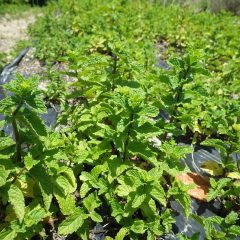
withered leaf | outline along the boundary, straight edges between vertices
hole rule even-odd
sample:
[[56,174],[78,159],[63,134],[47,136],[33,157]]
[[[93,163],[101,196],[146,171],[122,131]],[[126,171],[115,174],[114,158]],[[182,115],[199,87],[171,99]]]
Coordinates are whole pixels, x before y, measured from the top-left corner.
[[177,175],[176,178],[184,184],[187,185],[194,184],[197,186],[193,188],[189,190],[188,189],[188,194],[192,197],[200,201],[207,201],[207,195],[209,191],[210,185],[209,178],[196,173],[190,172],[189,173],[185,173]]

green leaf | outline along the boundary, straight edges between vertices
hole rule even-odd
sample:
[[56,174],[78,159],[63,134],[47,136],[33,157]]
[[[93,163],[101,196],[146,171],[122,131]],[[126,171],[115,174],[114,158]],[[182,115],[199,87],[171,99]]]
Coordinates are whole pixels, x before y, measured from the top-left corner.
[[145,115],[145,116],[154,118],[154,117],[158,116],[159,112],[159,109],[157,107],[153,106],[146,106],[139,112],[140,116]]
[[0,166],[0,187],[4,185],[5,185],[7,176],[7,172],[5,171],[5,167],[1,165]]
[[45,208],[47,210],[49,209],[52,201],[53,193],[53,186],[52,179],[47,173],[45,168],[44,168],[40,165],[35,165],[29,172],[34,179],[35,179],[39,186],[41,195],[42,195]]
[[55,194],[55,196],[59,204],[61,212],[64,215],[69,215],[73,214],[76,208],[75,203],[75,199],[74,195],[68,194],[67,196],[63,196]]
[[207,76],[211,76],[210,75],[209,71],[201,67],[193,67],[192,66],[191,71],[194,75],[196,73]]
[[149,231],[147,231],[147,240],[155,240],[155,234],[153,232]]
[[159,183],[157,186],[155,184],[150,193],[152,197],[156,200],[161,204],[164,206],[166,206],[166,199],[164,190],[161,186]]
[[[173,218],[172,213],[170,209],[166,209],[165,211],[161,213],[161,215],[162,223],[165,229],[165,232],[168,233],[170,232],[172,228],[172,224],[175,223],[176,220]],[[159,231],[160,234],[162,231],[161,227],[158,231]]]
[[213,176],[218,176],[223,174],[223,169],[221,165],[216,162],[212,160],[207,160],[209,161],[204,161],[201,165],[201,169],[209,174]]
[[3,150],[10,147],[15,145],[15,143],[11,137],[0,137],[0,150]]
[[33,157],[29,154],[25,156],[24,159],[25,167],[26,165],[27,170],[29,170],[35,165],[36,165],[39,161],[33,159]]
[[135,155],[141,157],[145,160],[147,161],[155,166],[156,166],[160,163],[156,160],[156,154],[145,144],[140,142],[136,142],[136,141],[134,142],[130,142],[129,147],[129,152],[133,155]]
[[80,189],[80,194],[81,198],[84,198],[89,191],[91,190],[91,186],[86,182],[83,182]]
[[89,212],[90,214],[93,211],[102,204],[100,200],[97,195],[97,194],[96,190],[95,192],[90,194],[85,198],[84,197],[83,204]]
[[240,226],[235,225],[231,225],[233,226],[230,226],[227,230],[229,233],[235,236],[240,236]]
[[170,64],[176,67],[183,68],[184,66],[184,61],[182,59],[178,58],[171,58],[169,61]]
[[174,196],[176,201],[182,206],[185,214],[187,218],[188,218],[191,212],[190,207],[191,209],[191,200],[190,196],[186,193],[181,193],[183,194],[179,194],[175,196]]
[[0,233],[0,239],[3,240],[12,240],[16,238],[17,236],[17,234],[15,230],[11,229],[3,229]]
[[201,145],[213,147],[217,148],[223,151],[224,152],[226,152],[227,149],[226,142],[221,141],[223,140],[217,139],[208,139],[204,141],[201,144]]
[[11,116],[11,115],[14,110],[15,105],[16,107],[16,100],[11,96],[9,97],[7,97],[1,100],[0,103],[0,113],[4,114],[6,116]]
[[132,208],[138,208],[145,200],[147,195],[145,194],[137,194],[139,193],[135,194],[132,200]]
[[226,174],[226,177],[233,179],[237,179],[240,180],[240,172],[230,172]]
[[119,216],[121,217],[122,216],[124,212],[122,206],[118,201],[113,198],[109,199],[109,202],[111,206],[112,210],[112,211],[111,215],[115,218],[117,218]]
[[25,99],[28,105],[35,109],[36,110],[38,111],[36,112],[42,113],[42,114],[47,112],[47,109],[44,102],[41,98],[40,96],[34,96],[34,95],[30,97]]
[[58,233],[61,235],[67,235],[75,232],[83,225],[84,221],[88,217],[81,208],[77,208],[73,214],[65,219],[63,222],[61,222],[58,228]]
[[95,222],[103,222],[103,219],[102,218],[97,212],[93,211],[90,213],[90,218]]
[[134,232],[139,234],[143,234],[146,230],[145,225],[143,220],[135,220],[131,226],[131,230]]
[[238,218],[238,214],[236,212],[232,211],[226,216],[225,221],[225,223],[228,224],[235,224]]
[[121,159],[117,158],[112,158],[114,159],[109,159],[107,163],[108,163],[108,168],[109,166],[110,173],[113,178],[115,178],[122,174],[125,170],[129,169],[132,166],[129,163],[125,162],[124,163]]
[[55,181],[56,181],[56,187],[65,195],[72,193],[76,190],[77,186],[74,174],[72,170],[70,168],[64,167],[58,171],[58,175]]
[[120,229],[115,238],[115,240],[124,240],[124,239],[128,233],[129,231],[129,229],[128,228],[124,228],[124,227]]
[[22,112],[17,115],[17,119],[19,120],[28,128],[34,133],[38,136],[47,136],[47,132],[45,124],[44,125],[43,120],[39,117],[37,113],[29,109],[25,108]]
[[22,222],[24,217],[25,211],[25,205],[24,196],[22,192],[16,185],[12,184],[8,192],[9,200],[9,201],[12,205],[17,216],[20,222]]
[[81,176],[79,177],[81,181],[89,181],[89,185],[90,184],[95,188],[99,188],[99,184],[98,179],[94,177],[94,176],[87,172],[83,171],[81,174]]
[[213,182],[214,185],[212,190],[211,188],[209,192],[206,200],[210,201],[219,196],[221,196],[222,192],[222,189],[227,186],[228,183],[232,181],[231,180],[230,178],[221,178],[216,184],[216,180],[214,183],[214,180],[210,180],[211,186]]
[[28,227],[30,227],[39,223],[43,218],[47,217],[48,213],[41,207],[41,205],[34,201],[26,208],[26,213],[24,219],[24,224]]

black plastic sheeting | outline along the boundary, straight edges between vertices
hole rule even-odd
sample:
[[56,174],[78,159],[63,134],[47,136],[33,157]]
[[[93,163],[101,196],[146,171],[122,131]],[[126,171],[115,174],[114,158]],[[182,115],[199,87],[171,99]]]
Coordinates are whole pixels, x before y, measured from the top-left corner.
[[[221,157],[219,151],[215,149],[210,147],[200,146],[193,146],[193,153],[186,156],[186,159],[184,160],[188,167],[193,171],[203,175],[207,175],[206,174],[201,168],[201,165],[206,161],[211,160],[216,162],[220,164],[221,162]],[[233,153],[231,156],[233,160],[233,161],[238,162],[236,161],[240,160],[240,154],[238,153]],[[178,144],[181,145],[183,144]]]
[[[0,75],[0,100],[4,98],[4,95],[2,86],[12,80],[14,81],[14,72],[17,68],[19,64],[29,50],[29,47],[27,47],[19,53],[19,54],[10,64],[6,65]],[[46,114],[42,114],[41,117],[47,126],[51,128],[55,125],[58,114],[60,110],[60,106],[56,104],[52,104],[47,107],[47,112]],[[6,135],[14,137],[13,136],[13,129],[11,125],[6,125],[3,129]],[[0,120],[4,120],[4,116],[0,114]]]
[[0,86],[8,82],[12,79],[12,73],[17,67],[23,58],[27,53],[29,51],[29,47],[26,48],[20,52],[18,56],[12,61],[13,62],[5,66],[0,76]]

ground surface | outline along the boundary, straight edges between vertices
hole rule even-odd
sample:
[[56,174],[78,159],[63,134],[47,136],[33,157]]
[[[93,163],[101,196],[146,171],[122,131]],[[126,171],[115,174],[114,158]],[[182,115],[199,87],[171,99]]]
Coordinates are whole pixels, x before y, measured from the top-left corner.
[[16,18],[14,18],[10,15],[5,15],[0,18],[0,52],[9,53],[17,42],[17,41],[22,40],[27,38],[27,29],[30,23],[34,23],[35,19],[34,15],[27,13],[25,13],[25,14]]

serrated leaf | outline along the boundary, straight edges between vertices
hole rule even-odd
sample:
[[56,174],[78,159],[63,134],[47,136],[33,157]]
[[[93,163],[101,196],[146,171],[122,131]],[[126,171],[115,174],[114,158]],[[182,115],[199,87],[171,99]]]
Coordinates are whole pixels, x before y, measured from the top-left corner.
[[221,192],[224,187],[227,186],[228,183],[232,181],[231,179],[227,178],[221,178],[217,183],[213,181],[212,181],[209,183],[213,184],[211,183],[213,182],[214,186],[212,186],[213,188],[212,190],[211,188],[207,196],[207,200],[210,201],[217,197],[217,196],[221,195]]
[[22,192],[16,185],[12,184],[8,192],[9,200],[13,207],[17,217],[18,217],[19,221],[22,222],[24,217],[25,211],[25,204],[24,197]]
[[7,176],[7,173],[4,166],[0,165],[0,187],[4,185],[5,185]]
[[135,220],[131,226],[131,230],[134,232],[139,234],[143,234],[146,230],[145,225],[143,220]]
[[36,165],[39,161],[33,159],[33,157],[29,154],[25,156],[24,159],[25,167],[26,165],[27,170],[29,170],[35,165]]
[[112,209],[112,211],[111,215],[115,218],[117,218],[117,216],[122,216],[124,211],[123,212],[122,206],[118,201],[114,199],[110,199],[109,201]]
[[201,67],[192,67],[191,70],[191,72],[195,74],[196,73],[201,74],[206,76],[210,76],[210,75],[209,71]]
[[240,234],[240,226],[234,225],[233,225],[229,227],[228,230],[229,233],[235,236],[238,236],[239,238]]
[[166,206],[166,199],[164,190],[160,185],[158,186],[153,186],[153,187],[150,193],[152,197],[156,200],[161,204],[164,206]]
[[26,213],[24,219],[24,224],[28,227],[30,227],[37,224],[44,218],[48,215],[46,211],[41,207],[41,205],[36,202],[32,202],[26,209]]
[[143,203],[146,198],[146,194],[135,194],[132,200],[132,205],[131,203],[132,207],[133,208],[138,208]]
[[133,191],[133,188],[130,186],[126,184],[122,184],[120,185],[116,188],[116,192],[118,196],[123,197],[124,197],[128,196],[131,191]]
[[140,157],[147,161],[155,166],[158,166],[159,162],[156,159],[156,155],[146,144],[139,142],[131,142],[129,145],[129,152],[133,155],[135,155]]
[[44,124],[42,119],[39,117],[37,113],[29,109],[25,108],[21,114],[20,116],[20,113],[17,117],[22,123],[26,125],[26,127],[27,127],[38,136],[47,136],[47,132],[45,124]]
[[236,212],[232,211],[226,216],[225,221],[225,223],[230,224],[235,224],[238,218],[238,214]]
[[0,137],[0,150],[3,150],[12,146],[16,144],[15,143],[11,137]]
[[70,168],[66,168],[64,167],[58,171],[58,175],[55,181],[56,181],[56,187],[65,195],[72,193],[76,190],[77,186],[75,176],[73,172]]
[[203,162],[201,166],[201,169],[206,172],[212,176],[219,176],[223,174],[223,167],[222,169],[221,165],[214,161],[210,160]]
[[46,173],[46,169],[39,165],[35,165],[29,172],[34,179],[36,179],[37,182],[39,186],[41,194],[42,195],[45,208],[47,210],[49,209],[51,204],[53,191],[53,185],[51,177]]
[[47,109],[43,100],[38,96],[32,96],[30,97],[25,99],[28,105],[35,109],[36,110],[40,113],[46,113],[47,111]]
[[183,68],[184,67],[184,63],[182,59],[176,58],[171,58],[169,61],[170,64],[177,67]]
[[99,188],[99,184],[97,178],[96,178],[90,174],[91,173],[85,172],[83,171],[80,176],[80,178],[79,176],[80,180],[86,182],[84,181],[89,181],[90,184],[95,188]]
[[34,194],[35,182],[32,178],[27,175],[23,175],[21,176],[16,180],[16,184],[22,192],[23,192],[24,196],[34,198],[35,196]]
[[12,114],[13,110],[13,109],[16,105],[16,100],[11,96],[9,96],[5,98],[0,101],[0,113],[4,114],[6,116],[10,116]]
[[114,159],[109,159],[108,162],[108,167],[110,171],[111,176],[114,178],[120,175],[126,170],[130,168],[132,166],[129,163],[125,162],[124,163],[121,159],[117,158],[112,158]]
[[84,198],[89,191],[91,190],[91,186],[86,182],[83,182],[80,189],[80,194],[81,198]]
[[83,224],[85,219],[88,217],[81,208],[77,208],[73,214],[65,219],[63,222],[61,222],[58,228],[58,233],[61,235],[67,235],[76,232]]
[[152,118],[157,116],[159,113],[159,109],[157,107],[153,106],[145,106],[140,112],[139,114],[142,116],[143,115],[150,117],[152,117]]
[[201,144],[201,145],[206,146],[214,147],[219,149],[223,151],[224,152],[226,152],[226,142],[221,141],[223,140],[217,139],[208,139],[204,141]]
[[84,198],[83,203],[83,204],[90,213],[93,211],[102,204],[100,200],[97,195],[97,192],[95,192],[88,195],[88,196]]
[[233,179],[240,179],[240,173],[238,172],[230,172],[226,174],[226,177]]
[[129,231],[129,229],[123,227],[123,228],[120,229],[115,238],[115,240],[124,240],[124,239],[128,233]]
[[3,229],[0,233],[0,239],[3,240],[12,240],[16,238],[17,234],[15,230],[11,229]]
[[93,221],[98,222],[103,222],[103,220],[101,216],[101,214],[100,216],[97,212],[93,211],[90,213],[90,217]]
[[75,202],[75,198],[74,195],[68,194],[67,196],[63,196],[55,194],[55,196],[59,204],[60,209],[62,214],[65,215],[69,215],[73,214],[76,208]]

